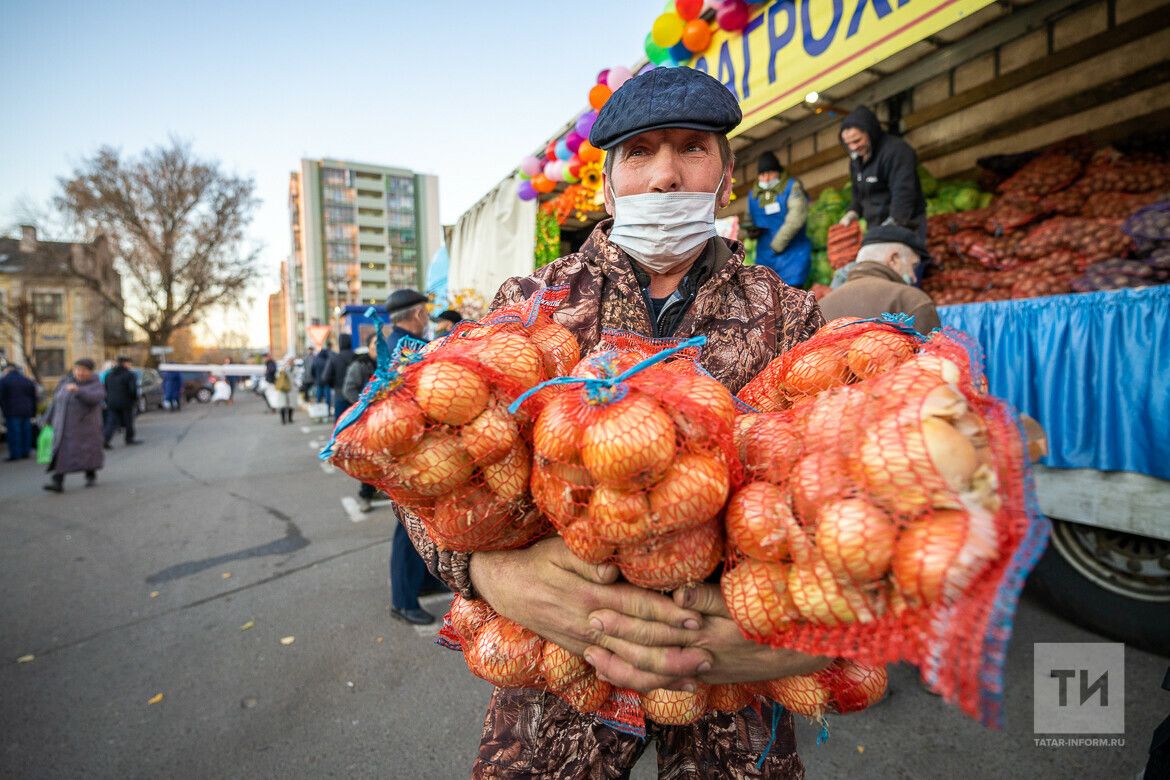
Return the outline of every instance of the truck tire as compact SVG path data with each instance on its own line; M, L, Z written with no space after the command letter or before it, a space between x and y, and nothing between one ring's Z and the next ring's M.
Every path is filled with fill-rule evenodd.
M212 396L212 392L209 388L201 387L196 393L196 400L200 403L206 403L210 402Z
M1086 628L1129 645L1170 657L1170 542L1052 518L1053 532L1047 549L1030 577L1029 584L1041 599L1066 618Z

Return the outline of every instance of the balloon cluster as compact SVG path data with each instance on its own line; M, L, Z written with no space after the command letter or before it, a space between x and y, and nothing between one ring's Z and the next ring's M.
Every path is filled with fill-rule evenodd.
M604 152L589 143L588 138L599 111L612 94L633 75L629 68L620 65L600 71L593 86L588 90L588 99L591 109L581 114L577 119L573 128L561 138L550 140L545 149L543 158L530 155L521 160L517 173L521 180L517 194L521 200L533 200L541 195L553 192L559 183L576 184L581 180L583 166L601 162Z
M701 18L705 11L713 11L717 28L729 32L740 32L747 24L751 15L750 6L762 0L675 0L667 5L667 10L656 18L644 42L645 53L651 63L658 66L673 67L689 62L695 55L707 50L711 43L713 31L709 22Z

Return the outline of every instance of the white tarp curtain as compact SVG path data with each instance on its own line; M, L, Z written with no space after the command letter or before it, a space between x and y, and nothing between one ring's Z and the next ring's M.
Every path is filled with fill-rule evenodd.
M511 276L524 276L532 273L534 264L536 201L521 201L516 195L518 183L514 178L508 178L461 216L452 230L447 290L450 294L466 289L475 289L489 303L502 282Z

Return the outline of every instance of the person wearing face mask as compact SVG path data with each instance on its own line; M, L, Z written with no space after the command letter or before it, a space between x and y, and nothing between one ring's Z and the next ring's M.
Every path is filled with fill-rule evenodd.
M807 279L811 263L811 244L805 232L805 224L808 212L808 199L800 182L786 173L773 152L763 152L757 161L757 182L748 197L748 205L743 224L749 236L757 239L755 262L776 272L785 283L795 287L802 287Z
M849 209L840 220L841 224L850 224L863 216L868 226L897 225L916 232L922 244L926 244L926 204L917 174L917 154L903 139L885 133L873 112L865 106L858 106L842 122L839 138L850 157L850 179L852 183L852 201Z
M914 317L914 327L923 335L940 326L937 310L929 295L913 286L916 280L915 269L928 258L928 252L916 234L905 228L891 225L871 228L865 235L857 259L844 284L832 291L820 301L821 310L827 319L849 316L867 318L879 316L883 313L903 313Z
M812 335L824 322L812 294L787 286L769 268L743 265L743 244L716 237L715 209L728 204L734 161L726 135L742 120L736 97L716 79L691 68L655 68L624 83L601 108L588 140L608 152L603 172L606 209L613 217L599 223L580 249L526 276L506 280L493 300L492 308L519 302L545 286L565 285L567 297L552 317L575 334L583 354L597 346L603 329L619 329L653 337L707 337L700 362L733 393L777 357ZM404 511L407 529L431 569L466 597L481 597L500 613L587 660L603 678L618 686L646 692L656 688L693 689L697 683L745 682L813 672L829 661L747 641L730 618L718 584L702 584L668 595L619 582L617 567L589 565L573 556L556 535L522 550L464 554L438 550L417 518ZM582 715L554 695L531 689L497 689L492 696L472 777L626 777L651 739L656 745L661 777L803 777L789 712L765 723L757 711L712 713L691 726L669 727L647 721L645 739L613 728L592 715Z

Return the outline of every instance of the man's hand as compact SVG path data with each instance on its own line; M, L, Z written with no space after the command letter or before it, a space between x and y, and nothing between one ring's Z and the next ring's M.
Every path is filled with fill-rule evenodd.
M65 387L67 392L75 392L79 387L74 383L68 383Z
M552 537L523 550L474 553L470 560L470 573L474 589L498 612L573 653L582 655L597 633L589 619L591 611L604 610L629 616L661 632L700 626L700 617L697 611L679 606L667 596L616 581L619 573L615 566L586 564L568 551L560 537Z
M855 211L850 210L843 215L838 224L845 226L852 224L858 220L859 216Z
M712 584L675 591L674 600L679 606L696 610L703 615L702 627L696 630L680 629L664 630L618 612L602 609L590 617L600 621L604 627L595 647L589 647L588 656L602 677L617 685L643 691L658 687L688 689L696 679L711 684L758 681L811 673L828 666L830 659L769 647L745 638L728 613L720 589Z
M778 232L771 242L770 247L773 252L779 254L785 250L789 244L791 240L782 238L779 232Z

